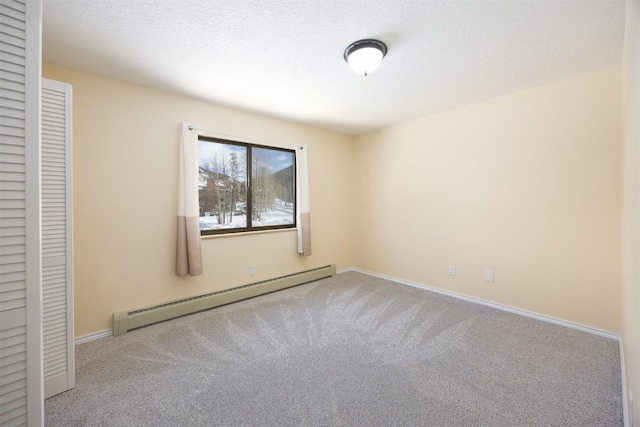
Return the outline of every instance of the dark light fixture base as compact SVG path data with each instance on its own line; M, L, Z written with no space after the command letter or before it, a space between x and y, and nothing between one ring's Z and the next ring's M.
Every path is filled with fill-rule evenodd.
M383 58L387 52L387 46L381 41L373 39L364 39L351 43L345 50L343 56L344 60L348 63L348 58L351 53L363 48L375 48L381 51Z

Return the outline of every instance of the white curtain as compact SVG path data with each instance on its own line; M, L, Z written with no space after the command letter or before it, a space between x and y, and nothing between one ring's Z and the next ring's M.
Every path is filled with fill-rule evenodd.
M198 178L198 135L196 131L190 130L188 124L182 122L181 130L178 183L178 221L177 254L176 275L181 276L187 275L194 276L199 275L203 273L199 221Z
M311 247L310 207L307 161L307 146L296 147L296 184L297 218L298 254L302 256L308 256L312 254Z

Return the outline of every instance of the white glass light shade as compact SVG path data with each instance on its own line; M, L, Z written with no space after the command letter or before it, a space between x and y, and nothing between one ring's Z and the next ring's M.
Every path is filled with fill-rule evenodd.
M348 63L352 70L360 74L366 75L378 68L381 63L383 56L382 52L378 49L373 47L365 47L352 52L348 57Z
M356 73L367 75L377 69L381 62L387 51L386 45L382 41L371 39L367 39L354 42L346 48L343 56L345 60Z

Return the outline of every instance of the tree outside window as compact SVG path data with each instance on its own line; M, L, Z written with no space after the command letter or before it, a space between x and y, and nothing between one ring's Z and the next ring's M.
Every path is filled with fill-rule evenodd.
M199 184L200 230L203 235L295 227L295 151L213 138L199 137Z

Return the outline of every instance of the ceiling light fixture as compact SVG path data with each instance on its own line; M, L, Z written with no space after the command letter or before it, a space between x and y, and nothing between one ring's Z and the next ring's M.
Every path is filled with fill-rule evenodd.
M370 73L377 69L381 62L387 51L387 47L382 41L371 39L365 39L354 42L345 49L343 57L354 72L367 76Z

